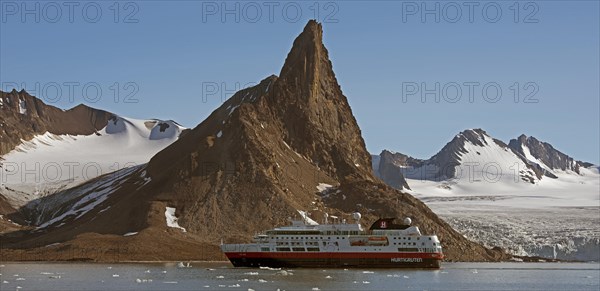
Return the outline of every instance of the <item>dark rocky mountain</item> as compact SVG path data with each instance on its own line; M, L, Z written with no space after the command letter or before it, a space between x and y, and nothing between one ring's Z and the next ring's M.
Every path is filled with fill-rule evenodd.
M59 208L54 217L64 215L63 219L55 221L41 231L5 235L5 257L30 256L37 245L61 243L61 250L51 255L64 259L70 250L94 248L95 252L81 257L94 260L106 260L108 242L121 244L131 251L121 254L123 259L214 259L219 253L216 248L220 241L247 241L257 232L287 223L288 217L297 215L299 210L309 210L315 220L319 221L325 213L343 216L357 210L362 212L366 222L382 217L409 217L426 233L435 233L440 237L448 260L485 261L510 258L503 250L485 248L464 238L416 198L386 185L372 174L371 159L352 111L338 84L322 38L322 25L311 20L294 42L279 76L270 76L255 86L239 91L196 127L153 157L147 165L114 178L104 177L81 186L86 192L98 186L89 183L100 183L107 197L85 215L69 214L69 207ZM165 222L165 207L175 207L179 223L187 232L168 227ZM333 187L323 191L316 187L326 183ZM173 244L185 246L165 252ZM69 197L83 197L70 190ZM140 234L122 237L127 232L135 232ZM197 251L204 245L210 252Z
M0 91L0 156L9 152L23 140L30 140L37 134L41 134L48 132L55 134L88 135L96 132L105 127L112 114L105 111L96 109L83 105L79 105L70 109L65 111L50 105L45 104L42 100L30 95L23 90L19 91L14 90L10 92L4 92Z
M551 144L544 142L538 140L534 137L522 134L516 139L510 140L509 145L510 148L527 158L533 157L536 161L530 161L531 164L535 166L547 176L553 178L557 178L552 172L553 170L572 171L580 174L580 167L588 167L593 164L574 160L573 158L555 149Z
M398 153L393 153L384 149L379 156L377 156L378 161L376 170L377 176L391 186L398 189L411 189L405 179L401 169L404 167L419 167L423 161Z

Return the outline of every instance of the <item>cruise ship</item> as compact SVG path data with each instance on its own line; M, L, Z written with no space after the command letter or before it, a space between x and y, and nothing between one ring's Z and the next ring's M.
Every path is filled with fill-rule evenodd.
M222 244L221 249L235 267L284 267L288 268L299 267L333 267L344 268L348 267L417 268L439 268L444 257L439 239L436 235L422 235L417 226L411 226L411 218L405 218L402 224L396 224L393 218L381 218L374 222L367 231L360 224L361 214L357 212L352 214L354 222L347 223L345 219L340 222L335 216L328 217L326 213L324 224L318 224L301 211L302 220L291 220L291 225L272 229L262 234L256 235L253 242L246 244ZM333 223L328 223L328 218L333 219Z

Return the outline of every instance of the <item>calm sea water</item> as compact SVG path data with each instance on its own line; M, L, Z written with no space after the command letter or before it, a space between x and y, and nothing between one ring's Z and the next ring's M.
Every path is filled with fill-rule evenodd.
M281 270L234 268L226 263L192 263L191 267L181 268L176 263L153 264L108 264L66 263L4 263L0 268L0 290L252 290L434 290L600 290L600 265L596 263L445 263L441 270L364 269L301 269Z

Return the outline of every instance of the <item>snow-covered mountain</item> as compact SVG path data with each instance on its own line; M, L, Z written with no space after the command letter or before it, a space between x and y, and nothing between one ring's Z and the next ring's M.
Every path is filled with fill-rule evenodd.
M403 188L426 203L465 235L484 244L502 246L519 255L537 255L554 258L585 260L600 260L600 254L597 250L600 245L600 231L597 226L600 219L597 214L600 198L600 175L597 166L576 160L557 150L549 144L524 135L510 141L508 145L478 128L459 133L435 155L427 160L415 159L403 154L383 151L374 167L376 174L391 186L397 187L396 180L405 179L407 186Z
M0 213L5 216L19 209L20 213L37 211L31 207L37 205L44 208L51 209L47 204L39 203L42 198L71 188L100 176L145 164L158 152L177 140L185 128L171 120L140 120L118 116L108 112L80 105L68 110L63 110L46 104L39 99L23 91L18 92L13 89L12 93L0 92L1 105L0 110L0 159Z
M0 193L14 206L19 207L30 201L77 185L102 175L146 163L158 152L176 140L185 128L173 121L152 120L142 120L113 116L108 122L106 127L94 134L86 135L58 135L47 132L36 136L32 140L24 141L10 152L2 156L1 164L3 169L0 187Z
M510 147L501 141L490 136L484 131L480 129L469 129L458 134L435 155L426 160L417 159L400 153L394 153L384 150L380 155L380 161L375 170L387 182L386 178L396 178L388 167L392 165L405 179L424 181L444 181L451 180L462 186L473 183L502 182L506 184L525 182L535 184L541 177L541 172L534 167L521 155L516 154Z

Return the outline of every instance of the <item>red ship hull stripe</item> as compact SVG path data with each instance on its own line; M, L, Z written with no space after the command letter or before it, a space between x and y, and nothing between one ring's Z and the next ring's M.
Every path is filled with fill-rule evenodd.
M305 252L225 252L225 255L229 258L261 258L284 259L328 259L332 258L347 259L380 259L403 258L431 258L442 259L444 254L436 253L384 253L362 252L311 252L313 253Z

